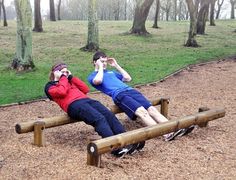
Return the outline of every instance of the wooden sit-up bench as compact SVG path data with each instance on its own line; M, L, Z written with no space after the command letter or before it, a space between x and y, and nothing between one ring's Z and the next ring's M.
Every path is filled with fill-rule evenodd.
M70 117L66 115L60 115L62 116L50 117L52 118L47 118L36 120L34 120L26 122L22 122L15 125L15 129L18 134L26 133L34 131L34 144L38 146L45 146L45 140L44 131L46 128L50 128L67 124L78 122L72 119L70 119ZM169 98L159 98L157 99L152 101L152 104L153 106L160 105L160 113L167 117L168 111ZM124 112L115 105L110 106L112 107L107 107L115 114L121 113Z
M113 150L117 148L123 147L126 145L148 140L152 138L156 137L175 131L179 129L188 127L192 125L199 125L199 127L203 127L207 126L208 122L225 116L225 110L222 108L216 109L200 108L198 113L188 116L174 120L171 120L167 122L159 124L138 129L109 137L93 141L88 144L87 149L87 164L90 165L100 167L101 163L101 155L107 152L111 152Z

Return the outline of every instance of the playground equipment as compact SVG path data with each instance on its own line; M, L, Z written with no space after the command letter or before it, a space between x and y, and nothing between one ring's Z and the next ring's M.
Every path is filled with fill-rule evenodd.
M15 129L18 134L26 133L34 131L34 144L37 146L45 146L45 138L44 131L46 128L50 128L59 126L71 123L79 122L70 118L69 116L65 115L60 115L62 116L50 117L52 118L47 118L36 120L34 120L26 122L22 122L15 125ZM155 100L151 101L153 106L160 105L160 111L166 118L168 114L168 110L169 98L165 98L163 97ZM109 107L108 108L115 114L121 113L124 112L115 105L113 105Z
M192 125L199 125L199 127L203 127L207 126L208 122L225 116L225 111L223 108L217 109L199 108L199 113L174 120L152 126L150 126L130 131L117 135L97 140L90 142L87 147L87 164L90 165L100 167L101 163L101 155L105 153L124 146L126 145L148 140L152 138L156 137L175 131L179 129L188 127Z

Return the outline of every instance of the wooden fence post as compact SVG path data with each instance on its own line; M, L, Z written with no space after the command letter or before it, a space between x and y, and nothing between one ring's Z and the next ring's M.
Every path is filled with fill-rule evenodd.
M40 147L46 146L45 145L45 134L44 136L45 122L43 121L36 121L34 124L34 144Z

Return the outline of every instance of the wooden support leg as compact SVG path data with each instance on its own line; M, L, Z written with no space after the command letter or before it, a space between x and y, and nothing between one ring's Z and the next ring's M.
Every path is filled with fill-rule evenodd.
M202 112L210 110L209 108L205 107L200 107L198 111L198 112ZM209 122L204 122L206 123L201 123L197 125L202 128L204 127L207 127L208 123Z
M93 155L89 153L87 153L87 165L96 166L97 167L101 167L101 155Z
M167 119L168 117L168 109L169 99L162 99L161 102L161 109L160 110L162 115L166 117Z
M94 149L94 147L89 147L92 148L93 148L93 149L88 150L87 153L87 165L95 166L97 167L101 167L101 155L97 155L89 153L90 152L94 152ZM88 144L93 141L100 139L102 138L99 136L93 135L95 136L90 136L88 140Z
M34 144L39 147L41 147L45 146L45 139L44 132L45 126L45 122L41 121L36 121L34 124Z

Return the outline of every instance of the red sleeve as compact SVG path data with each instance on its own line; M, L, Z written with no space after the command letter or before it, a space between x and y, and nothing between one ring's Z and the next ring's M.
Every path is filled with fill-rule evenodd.
M59 80L58 84L55 85L50 87L48 91L52 98L54 97L55 98L67 96L66 95L70 85L69 84L68 79L64 76L62 76Z
M83 81L76 77L73 77L71 80L72 83L81 91L85 94L87 94L89 92L89 88Z

